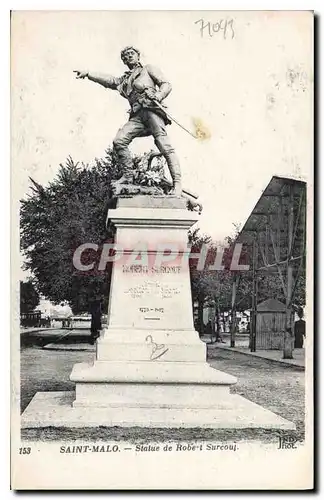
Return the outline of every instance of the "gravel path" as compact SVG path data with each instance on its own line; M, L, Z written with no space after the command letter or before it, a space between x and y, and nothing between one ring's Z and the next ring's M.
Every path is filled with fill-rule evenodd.
M232 391L241 395L254 402L295 423L298 431L303 432L304 428L305 406L305 376L304 372L294 367L290 367L274 362L225 350L214 348L208 349L208 361L213 367L226 372L238 378L238 383L233 387Z

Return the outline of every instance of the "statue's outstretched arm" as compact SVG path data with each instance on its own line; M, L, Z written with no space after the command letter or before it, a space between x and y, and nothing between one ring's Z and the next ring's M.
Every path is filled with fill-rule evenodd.
M113 89L116 90L121 81L121 77L115 77L110 75L97 73L89 72L87 76L89 80L93 81L107 88Z
M74 70L77 79L83 79L87 77L90 80L100 84L105 87L108 88L116 90L118 86L121 82L121 77L115 77L110 75L79 70Z

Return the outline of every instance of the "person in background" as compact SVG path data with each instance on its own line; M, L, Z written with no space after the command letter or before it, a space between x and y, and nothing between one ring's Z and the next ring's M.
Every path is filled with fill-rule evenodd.
M294 347L297 348L303 348L304 338L305 336L306 338L306 324L304 319L303 318L303 310L299 309L297 313L299 320L296 321L294 325L295 343Z
M210 340L212 344L214 340L214 325L211 319L209 319L206 325L205 331L206 333L206 335L210 336Z
M91 326L90 328L91 334L90 342L93 346L98 336L99 338L99 333L102 327L102 321L101 323L102 313L102 301L100 297L97 297L95 300L91 301L90 305L91 321Z
M218 317L218 321L216 316L214 323L215 341L216 342L226 343L223 339L221 332L221 326L219 316Z

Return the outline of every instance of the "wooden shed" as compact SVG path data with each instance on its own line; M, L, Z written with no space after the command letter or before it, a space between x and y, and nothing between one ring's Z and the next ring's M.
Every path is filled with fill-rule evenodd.
M276 299L270 298L258 304L256 310L256 349L283 349L284 343L285 320L286 310L285 305Z

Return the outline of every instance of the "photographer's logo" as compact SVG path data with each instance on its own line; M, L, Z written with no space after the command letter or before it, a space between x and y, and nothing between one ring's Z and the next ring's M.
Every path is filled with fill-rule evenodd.
M296 436L290 435L281 435L283 436L279 436L279 444L278 449L297 449L296 443L298 442L298 438Z

